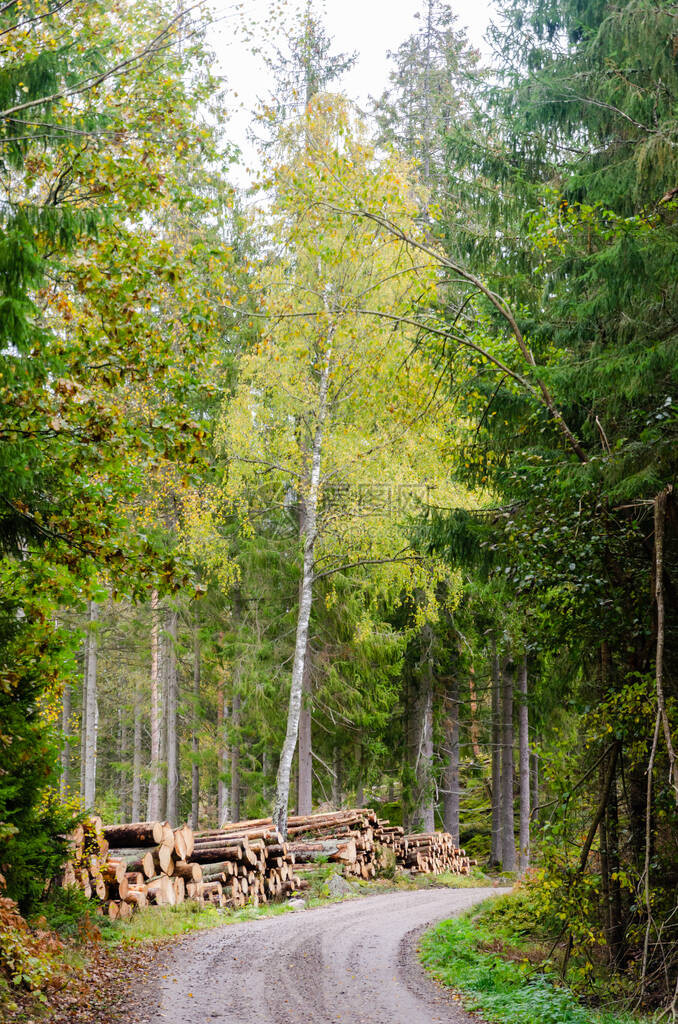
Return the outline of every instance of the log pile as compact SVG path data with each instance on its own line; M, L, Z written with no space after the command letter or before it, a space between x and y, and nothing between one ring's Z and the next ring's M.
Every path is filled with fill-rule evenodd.
M128 919L136 909L151 905L176 905L188 898L221 908L239 908L248 903L257 906L307 889L311 883L299 874L305 865L326 861L340 865L345 875L369 880L390 861L412 873L440 874L446 872L468 874L473 863L445 832L405 835L402 826L392 826L369 809L353 809L289 818L287 842L274 828L270 818L227 823L220 829L194 833L187 825L173 830L167 823L155 821L103 826L100 819L94 816L77 827L69 838L70 856L59 880L61 885L73 885L98 902L99 912L113 919Z
M456 847L450 834L443 832L404 834L395 837L394 848L396 863L408 869L412 874L435 874L450 873L464 875L468 875L472 866L477 863L467 857L464 850Z

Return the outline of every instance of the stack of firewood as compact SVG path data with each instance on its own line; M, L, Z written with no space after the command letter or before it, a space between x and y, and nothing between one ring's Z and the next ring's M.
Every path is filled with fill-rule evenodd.
M397 863L409 869L411 873L437 874L450 873L468 875L471 869L477 862L468 858L464 850L457 847L449 833L441 832L432 832L397 836L393 845Z
M215 905L238 908L249 902L256 906L269 900L289 895L308 887L308 883L294 874L295 859L281 835L273 828L271 818L228 823L219 829L196 833L194 850L188 862L202 866L203 882L187 889L190 896Z
M166 823L154 821L106 826L102 831L109 847L108 857L104 869L118 884L118 901L141 908L149 903L157 905L174 905L182 903L186 897L186 885L201 883L202 873L199 865L187 862L193 851L194 839L192 830L186 825L173 829ZM116 916L109 903L108 911L111 916Z
M95 816L78 825L68 838L71 854L59 881L62 886L77 886L90 898L96 898L101 912L113 919L128 919L136 908L142 908L149 904L174 905L184 901L186 883L201 882L202 875L200 865L185 863L193 848L193 832L186 826L174 830L165 823L159 822L132 823L102 827L101 819Z
M60 878L61 885L77 885L89 898L96 898L101 912L114 919L129 919L134 909L152 905L176 905L188 898L223 908L240 908L248 902L255 906L309 888L301 866L324 860L340 865L345 875L369 880L387 863L387 850L392 850L391 861L415 873L468 873L473 862L455 845L449 833L405 834L401 826L392 826L368 808L289 817L287 842L274 828L270 818L227 823L219 829L194 833L187 825L173 830L167 823L156 821L102 826L100 818L92 817L77 827L69 838L71 854Z

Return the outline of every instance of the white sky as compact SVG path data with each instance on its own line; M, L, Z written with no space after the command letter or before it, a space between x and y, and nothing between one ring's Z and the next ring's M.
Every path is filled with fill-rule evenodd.
M370 95L378 98L387 84L390 67L386 52L395 50L419 25L413 15L423 7L423 0L324 0L322 7L319 0L318 7L324 10L324 21L329 33L334 39L334 52L359 52L359 58L353 69L338 84L353 99L363 106ZM237 94L234 106L231 137L243 150L247 162L253 162L252 151L245 138L251 111L258 99L266 96L272 86L263 58L252 56L250 44L233 32L233 19L228 16L216 25L210 41L217 54L221 73L226 76L231 90ZM451 0L450 5L457 16L459 27L465 27L471 43L483 50L483 36L490 19L491 0ZM273 0L244 0L245 18L258 20L262 26L262 48L266 48L266 27L273 23L270 13L273 8ZM220 6L224 13L232 9L232 0L216 0L217 18ZM291 16L295 6L291 4L286 8Z

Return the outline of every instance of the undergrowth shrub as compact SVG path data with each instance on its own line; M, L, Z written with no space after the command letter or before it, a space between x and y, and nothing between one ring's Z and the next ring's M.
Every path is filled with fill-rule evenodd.
M17 905L13 900L7 897L0 897L0 972L12 987L22 987L34 992L42 990L53 977L57 969L56 958L63 945L56 936L48 930L39 928L31 930L19 912ZM41 991L38 998L45 999Z

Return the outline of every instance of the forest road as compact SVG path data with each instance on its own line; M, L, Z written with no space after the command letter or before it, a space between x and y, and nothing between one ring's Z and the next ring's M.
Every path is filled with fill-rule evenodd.
M404 1024L477 1024L478 1019L465 1014L447 993L428 978L416 959L416 944L424 927L460 912L502 890L483 889L433 889L373 896L197 933L176 945L162 968L163 974L151 991L151 1024Z

